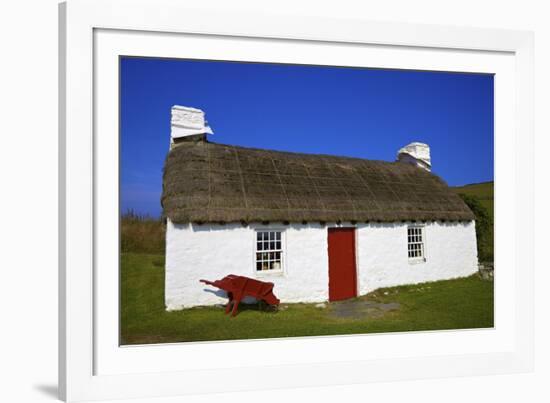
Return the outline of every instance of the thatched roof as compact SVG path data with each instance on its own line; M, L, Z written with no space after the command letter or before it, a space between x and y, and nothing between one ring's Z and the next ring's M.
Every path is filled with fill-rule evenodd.
M474 216L464 202L438 176L406 163L377 161L324 155L303 154L247 148L200 141L180 143L169 152L165 163L162 202L165 216L175 223L272 222L357 222L380 221L473 220Z

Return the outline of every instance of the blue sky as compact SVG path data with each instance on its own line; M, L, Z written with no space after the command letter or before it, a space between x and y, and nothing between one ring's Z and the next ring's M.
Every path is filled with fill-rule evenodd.
M413 141L421 141L430 144L433 171L452 186L493 180L493 75L291 65L185 60L134 58L123 57L120 62L121 90L120 116L121 120L121 212L131 209L139 213L157 217L161 214L160 197L162 186L162 169L169 146L170 134L170 110L172 105L192 106L204 110L208 121L215 133L208 140L219 143L298 152L328 154L393 161L399 148Z

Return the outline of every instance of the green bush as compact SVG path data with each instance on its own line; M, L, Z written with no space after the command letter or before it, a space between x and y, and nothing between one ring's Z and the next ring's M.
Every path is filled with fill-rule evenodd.
M459 193L460 196L472 211L474 213L476 221L476 233L478 253L478 260L481 262L493 262L494 257L493 250L493 238L494 234L493 229L493 220L488 210L483 205L479 198L475 196L462 193Z

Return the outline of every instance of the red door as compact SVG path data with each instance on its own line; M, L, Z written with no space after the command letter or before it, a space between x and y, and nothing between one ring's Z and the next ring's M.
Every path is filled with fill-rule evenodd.
M357 297L356 263L355 248L355 228L328 228L328 235L329 278L329 301L337 301Z

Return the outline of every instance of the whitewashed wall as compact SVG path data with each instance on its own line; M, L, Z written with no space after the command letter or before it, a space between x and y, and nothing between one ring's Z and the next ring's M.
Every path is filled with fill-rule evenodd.
M168 221L167 228L166 257L166 278L165 297L167 309L228 302L224 293L216 292L214 287L199 283L199 279L215 280L220 279L228 274L234 274L257 278L274 283L276 296L286 302L312 302L328 300L328 262L326 229L317 224L305 225L272 226L254 225L244 227L239 224L217 225L175 225ZM284 230L283 245L285 249L284 275L266 275L255 271L254 257L256 236L255 229L279 228Z
M466 223L425 223L424 230L425 261L419 262L410 262L407 253L407 224L372 224L361 226L357 232L358 279L359 293L364 294L379 288L384 287L409 284L468 276L477 271L477 252L475 230L475 223L473 221Z
M226 295L215 288L199 282L200 279L217 280L229 274L243 275L273 282L275 294L284 302L319 302L328 300L328 260L327 229L330 225L309 224L273 225L265 226L260 224L244 227L239 224L217 225L178 225L168 221L166 241L166 261L165 300L167 309L171 310L200 305L227 303ZM474 222L463 224L426 223L425 230L426 262L410 264L407 254L407 224L358 224L356 239L359 295L382 287L467 276L477 271L477 258ZM255 229L272 229L284 229L283 241L285 250L284 274L275 275L256 272L254 263Z

